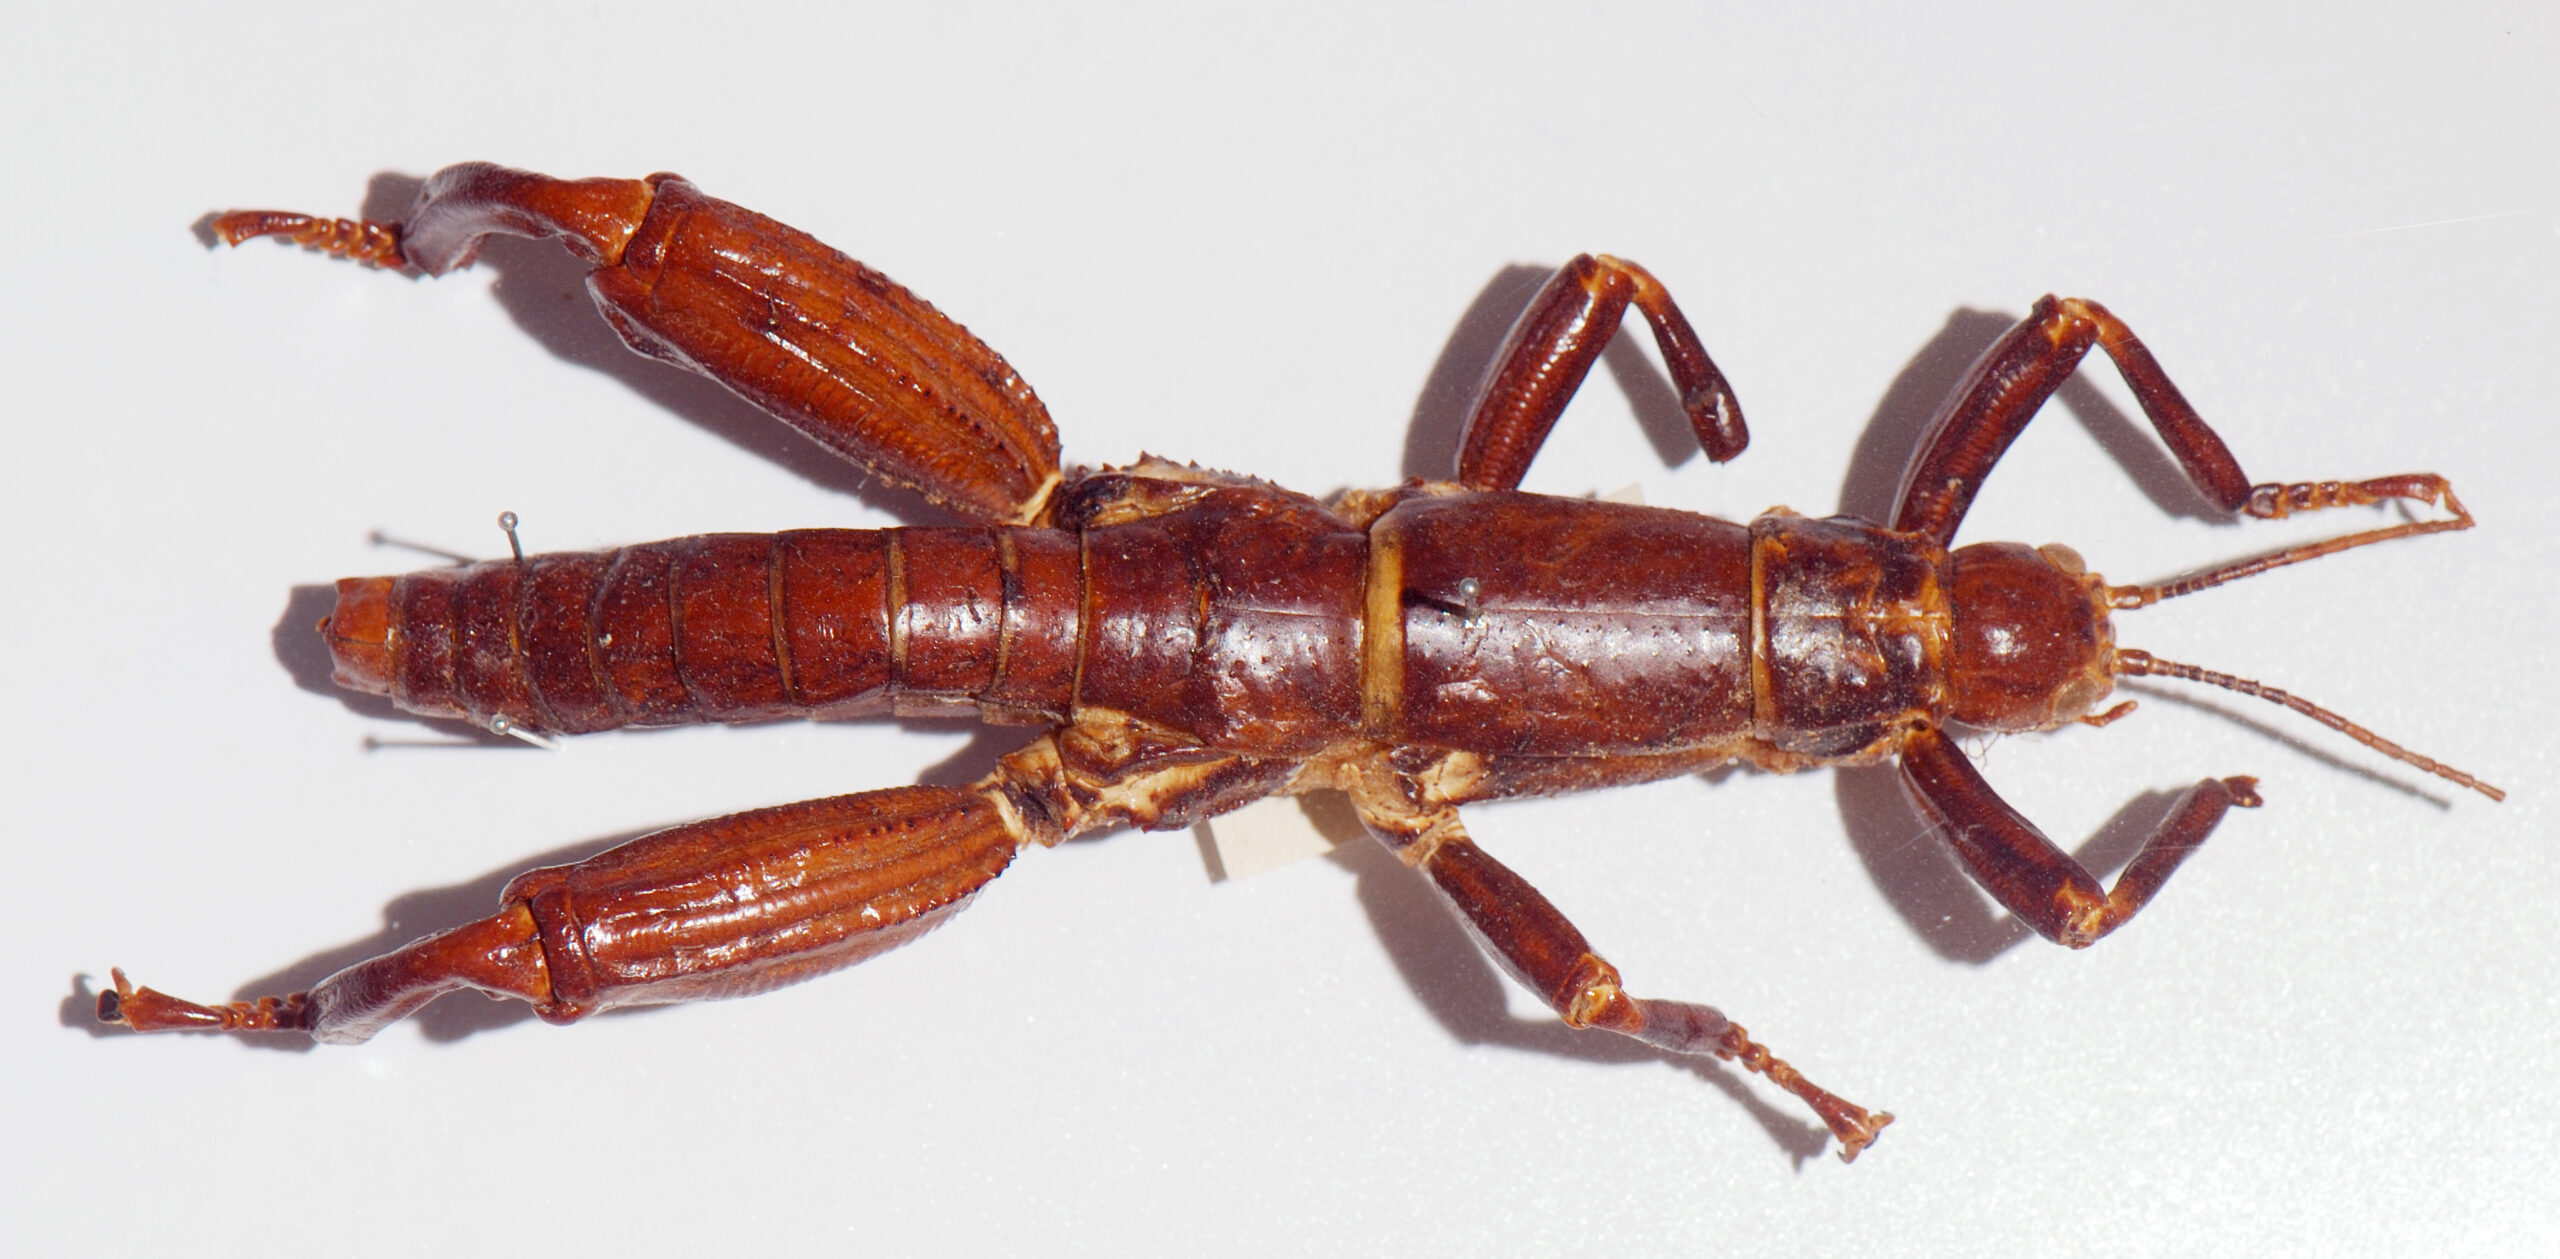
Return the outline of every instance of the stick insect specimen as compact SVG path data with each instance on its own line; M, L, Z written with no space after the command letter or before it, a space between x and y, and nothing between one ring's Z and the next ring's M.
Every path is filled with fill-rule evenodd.
M1925 431L1886 524L1774 511L1749 522L1517 491L1532 458L1630 307L1649 325L1702 448L1718 462L1740 455L1748 437L1736 396L1663 286L1633 262L1583 255L1559 269L1516 323L1471 408L1454 478L1318 500L1253 479L1148 458L1127 468L1064 472L1047 410L1004 359L922 299L807 235L667 177L567 181L473 163L436 174L399 224L247 211L217 221L230 243L273 234L374 265L440 274L470 262L489 233L556 238L589 264L595 302L632 349L709 376L827 447L969 520L964 526L694 536L606 552L538 555L340 584L325 633L341 684L424 714L542 735L673 724L964 710L1043 731L974 785L875 789L684 825L512 881L495 913L345 969L301 994L203 1006L116 979L99 1016L134 1029L271 1029L354 1043L457 987L524 999L554 1023L619 1006L745 995L816 976L912 940L960 908L1024 848L1112 827L1179 828L1270 794L1341 789L1371 832L1438 890L1496 962L1570 1024L1738 1062L1809 1104L1852 1158L1891 1120L1819 1088L1711 1006L1635 995L1564 914L1467 836L1462 805L1653 780L1738 762L1773 771L1897 761L1912 798L1991 896L2049 940L2083 948L2130 920L2232 809L2261 803L2253 778L2206 778L2178 798L2110 889L2003 801L1956 746L1957 730L2012 732L2115 720L2131 703L2102 708L2118 676L2184 677L2274 699L2387 755L2497 798L2497 790L2276 690L2116 645L2112 614L2348 548L2473 524L2443 477L2411 473L2358 481L2253 484L2127 326L2095 302L2047 297L1984 354ZM2110 356L2188 478L2221 509L2258 518L2407 499L2441 514L2287 549L2159 585L2108 585L2066 547L1952 541L1984 477L2092 346Z

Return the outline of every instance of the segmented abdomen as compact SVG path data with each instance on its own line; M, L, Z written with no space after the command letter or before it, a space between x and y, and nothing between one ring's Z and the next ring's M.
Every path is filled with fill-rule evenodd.
M990 526L701 535L606 552L556 554L339 583L337 609L325 626L341 686L390 696L404 710L489 725L498 717L537 731L580 733L621 727L857 714L974 702L990 719L1056 720L1072 702L1082 611L1080 548L1074 533Z

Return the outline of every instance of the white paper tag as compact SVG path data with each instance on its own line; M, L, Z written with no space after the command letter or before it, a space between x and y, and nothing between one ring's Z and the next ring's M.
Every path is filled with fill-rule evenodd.
M1214 851L1213 879L1243 879L1326 853L1338 845L1364 833L1346 796L1329 791L1300 796L1267 798L1199 824Z

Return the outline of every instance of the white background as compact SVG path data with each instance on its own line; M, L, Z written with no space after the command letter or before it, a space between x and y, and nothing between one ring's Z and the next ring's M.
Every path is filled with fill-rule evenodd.
M16 17L0 51L8 587L0 831L15 893L0 954L0 1235L12 1252L199 1251L770 1253L840 1240L884 1253L2515 1253L2555 1232L2560 1013L2551 976L2555 410L2560 408L2560 26L2544 5L2057 7L1803 15L1703 7L1371 6L1242 17L1191 4L1105 17L955 6L779 10L603 3L181 18L131 6L51 6ZM2129 320L2260 480L2444 472L2481 528L2327 560L2124 619L2125 642L2287 686L2512 791L2493 806L2243 698L2146 687L2132 720L1976 749L1990 780L2058 838L2117 857L2163 793L2208 774L2259 774L2268 807L2235 817L2136 924L2083 955L2016 938L1938 855L1887 773L1725 776L1472 812L1478 839L1541 885L1646 992L1715 1002L1821 1083L1902 1118L1857 1166L1839 1166L1801 1109L1755 1080L1568 1033L1489 970L1411 878L1369 845L1244 881L1212 883L1191 834L1125 835L1029 855L946 931L903 953L772 997L549 1027L466 995L355 1050L100 1032L85 1019L108 966L204 1000L298 986L349 960L485 913L515 870L695 816L979 770L1021 733L928 723L655 731L516 750L334 694L307 633L329 579L435 563L373 536L489 556L508 507L542 550L705 532L893 522L897 502L709 387L620 354L556 251L494 247L479 270L427 283L278 249L208 250L191 225L223 207L398 212L401 181L480 157L572 176L675 170L887 269L1006 352L1053 408L1072 461L1164 453L1322 493L1445 469L1454 408L1539 269L1586 249L1638 258L1667 281L1740 391L1755 438L1738 464L1709 467L1668 427L1649 347L1611 359L1532 471L1528 488L1580 495L1640 481L1650 502L1717 512L1880 510L1915 426L1975 349L2046 290L2100 297ZM2158 578L2296 535L2206 519L2102 367L2019 442L1967 522L1966 537L2069 541L2117 580Z

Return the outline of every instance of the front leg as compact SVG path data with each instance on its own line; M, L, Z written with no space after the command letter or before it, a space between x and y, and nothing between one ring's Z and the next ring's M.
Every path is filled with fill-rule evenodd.
M563 180L482 163L450 167L427 180L406 219L395 223L326 220L290 212L244 211L220 216L213 229L231 244L271 234L377 266L413 266L433 276L472 262L488 234L558 238L595 268L587 284L601 311L633 350L705 374L840 455L975 519L1026 524L1039 517L1059 476L1059 443L1045 406L1004 359L960 325L888 278L792 227L705 194L681 178Z
M2250 483L2230 449L2176 388L2151 352L2124 322L2093 300L2047 296L2040 298L2028 316L1983 352L1928 425L1903 474L1891 527L1949 544L1983 482L2011 444L2094 345L2113 361L2155 429L2196 488L2221 509L2267 520L2310 511L2399 499L2434 504L2452 513L2454 519L2401 524L2310 544L2142 595L2132 606L2338 551L2414 534L2469 528L2471 520L2440 476L2407 473L2357 482Z
M2136 916L2179 865L2197 850L2231 808L2261 805L2253 778L2205 779L2184 793L2151 832L2111 889L2102 890L2095 877L1998 796L1951 740L1933 728L1911 734L1901 753L1901 772L1907 789L1974 880L2014 915L2050 941L2083 949Z

